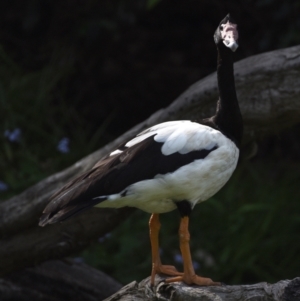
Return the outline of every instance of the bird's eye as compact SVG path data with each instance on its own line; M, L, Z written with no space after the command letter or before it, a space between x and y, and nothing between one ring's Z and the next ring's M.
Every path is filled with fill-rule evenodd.
M222 25L220 25L220 30L223 30L224 26Z

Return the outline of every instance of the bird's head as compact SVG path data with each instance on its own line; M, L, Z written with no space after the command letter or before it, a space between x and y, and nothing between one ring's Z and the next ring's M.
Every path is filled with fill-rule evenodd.
M217 45L221 43L223 43L223 44L234 52L235 52L238 47L238 34L237 25L233 20L230 15L229 13L220 23L214 34L214 40L216 44Z

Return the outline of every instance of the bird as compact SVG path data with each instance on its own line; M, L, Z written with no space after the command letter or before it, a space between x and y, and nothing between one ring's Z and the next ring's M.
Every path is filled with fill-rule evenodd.
M168 276L165 281L169 283L181 281L189 285L221 285L209 278L196 275L193 267L190 249L189 219L195 205L208 199L221 189L230 178L236 168L239 156L243 131L243 122L236 93L234 77L233 54L238 47L238 31L236 23L229 14L219 24L214 34L214 40L217 50L217 75L219 98L216 102L216 113L211 117L197 121L186 120L168 121L153 126L143 131L99 161L88 171L66 184L51 197L40 219L39 226L63 221L82 211L91 207L108 208L135 207L151 214L149 224L152 257L151 284L154 285L155 275L160 273ZM159 233L161 225L159 219L159 215L174 210L178 210L180 215L179 236L179 241L183 262L183 272L178 271L173 265L162 265L159 252Z

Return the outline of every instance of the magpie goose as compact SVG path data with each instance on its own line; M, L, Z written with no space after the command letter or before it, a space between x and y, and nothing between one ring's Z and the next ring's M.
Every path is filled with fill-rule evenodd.
M189 245L190 236L188 230L189 217L195 205L213 196L229 179L237 165L243 129L243 124L235 89L233 66L233 53L238 47L237 41L238 35L237 26L228 14L220 23L214 35L214 39L218 52L218 65L217 69L219 93L219 98L215 115L199 122L193 122L188 120L164 122L145 130L100 161L90 170L67 184L53 195L40 220L40 226L62 221L91 206L117 208L126 206L135 207L152 214L149 222L152 253L152 264L151 283L154 284L155 273L162 273L172 276L166 282L182 281L188 284L209 285L219 285L208 278L200 277L195 274L192 263ZM184 267L183 273L179 272L172 266L162 265L159 254L158 236L160 227L159 214L167 212L178 208L181 218L179 233L180 249L183 257Z

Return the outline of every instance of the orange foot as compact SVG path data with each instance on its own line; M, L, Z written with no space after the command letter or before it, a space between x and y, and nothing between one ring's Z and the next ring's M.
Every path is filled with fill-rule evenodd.
M174 266L168 265L159 265L155 267L155 269L156 273L169 275L170 276L178 276L183 275L183 273L178 271L177 270Z
M221 285L221 283L212 281L210 278L206 278L195 275L197 274L192 275L186 274L181 275L183 276L179 276L166 279L165 281L168 283L174 282L181 281L189 285L194 284L202 286L217 286Z
M151 284L154 285L154 281L156 273L157 274L163 274L171 276L181 276L184 274L181 272L177 271L177 270L174 266L168 265L156 264L158 265L153 265L151 276Z

